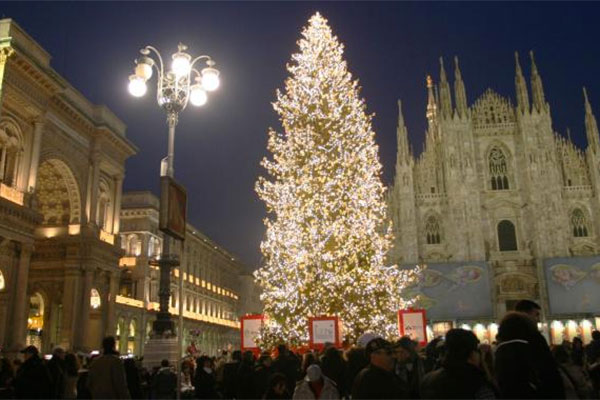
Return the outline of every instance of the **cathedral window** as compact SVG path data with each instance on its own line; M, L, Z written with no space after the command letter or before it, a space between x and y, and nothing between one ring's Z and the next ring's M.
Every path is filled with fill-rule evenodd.
M571 218L571 223L573 231L573 237L587 237L588 235L587 221L583 212L581 209L578 208L572 211Z
M504 220L498 224L497 228L499 248L499 251L514 251L518 250L517 245L516 232L514 224L510 221Z
M509 190L508 165L506 157L502 150L497 147L493 147L489 154L488 161L489 173L491 184L491 190Z
M438 219L434 216L429 216L426 221L425 227L426 239L426 244L440 244L441 240L440 225Z

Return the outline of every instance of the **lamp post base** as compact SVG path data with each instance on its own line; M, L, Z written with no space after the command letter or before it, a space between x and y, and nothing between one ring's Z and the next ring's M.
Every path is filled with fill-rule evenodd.
M176 336L168 337L152 336L144 346L144 355L142 365L150 370L155 367L160 366L161 361L165 359L169 361L170 365L177 366L180 354L178 339Z

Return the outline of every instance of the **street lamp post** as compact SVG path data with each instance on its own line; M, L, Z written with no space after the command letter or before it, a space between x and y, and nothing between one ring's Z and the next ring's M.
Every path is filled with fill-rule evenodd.
M178 122L179 113L184 110L189 102L196 106L203 106L207 100L207 92L216 90L219 85L219 71L214 67L215 63L210 56L202 55L192 59L191 55L187 53L187 46L180 43L176 52L172 54L172 62L168 71L159 52L154 46L146 46L140 50L141 56L137 59L134 74L129 76L129 92L136 97L140 97L146 94L148 80L153 76L153 69L157 74L157 91L156 95L157 103L167 113L168 135L168 149L167 156L161 164L161 176L174 180L174 153L175 129ZM153 326L154 335L161 336L174 332L174 327L169 310L170 286L170 272L172 267L179 265L179 260L173 252L174 247L172 241L178 241L177 236L162 227L164 234L163 252L157 262L160 270L159 293L159 311ZM180 330L179 335L181 344L182 337L181 326L183 297L182 288L182 273L180 273L180 292L179 296ZM168 211L163 201L166 197L161 192L161 214ZM200 72L196 67L202 60L206 65ZM182 228L185 232L185 220ZM161 183L161 191L165 190Z

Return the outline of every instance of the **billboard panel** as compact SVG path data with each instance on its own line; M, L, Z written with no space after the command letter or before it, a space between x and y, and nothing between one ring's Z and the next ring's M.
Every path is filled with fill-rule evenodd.
M548 293L550 311L551 315L582 313L600 313L600 255L590 257L576 257L544 259L544 271Z

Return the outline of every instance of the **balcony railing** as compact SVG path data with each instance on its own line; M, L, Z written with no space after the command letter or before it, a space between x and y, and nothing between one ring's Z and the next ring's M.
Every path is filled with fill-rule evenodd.
M4 198L10 201L19 205L24 205L24 193L14 188L3 183L0 183L0 197Z

